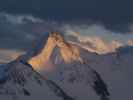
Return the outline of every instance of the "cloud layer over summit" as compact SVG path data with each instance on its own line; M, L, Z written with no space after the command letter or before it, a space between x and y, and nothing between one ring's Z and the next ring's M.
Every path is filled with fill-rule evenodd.
M116 41L120 43L125 45L125 43L126 45L129 41L130 45L133 38L133 27L131 24L129 27L130 31L124 32L115 32L112 30L107 29L103 24L99 23L79 23L79 21L75 22L71 21L72 22L63 22L61 23L57 21L50 21L35 17L31 16L33 15L23 14L10 14L2 12L0 14L0 48L17 49L21 49L23 50L28 49L34 45L34 41L40 37L46 32L51 31L59 31L63 33L65 33L66 37L70 37L77 38L82 37L82 39L85 38L95 37L100 39L106 43L111 43L112 41ZM79 33L79 35L78 37L73 34L74 33Z
M80 20L84 20L84 22L89 19L94 22L100 22L106 25L107 28L112 29L116 31L128 31L128 27L130 23L133 23L133 11L132 13L133 5L132 7L133 1L131 0L57 0L59 1L55 0L0 0L0 12L3 11L10 13L17 14L31 14L40 18L45 19L63 21Z
M14 0L1 0L0 3L0 10L3 11L14 13L28 13L44 18L49 18L62 20L67 19L67 20L72 19L83 19L88 18L96 20L101 20L106 23L110 24L117 23L126 23L132 21L133 13L132 14L133 5L132 7L133 1L131 0L109 0L110 1L104 0L57 0L59 1L53 0Z

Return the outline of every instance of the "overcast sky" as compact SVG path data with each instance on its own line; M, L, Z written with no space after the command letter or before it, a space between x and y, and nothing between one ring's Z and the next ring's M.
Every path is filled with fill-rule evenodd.
M46 31L46 30L53 29L53 27L58 28L68 29L81 32L81 34L86 35L92 35L92 34L101 36L107 40L113 39L123 41L125 41L129 39L132 39L133 35L132 36L133 30L133 5L132 7L133 1L131 0L0 0L0 48L4 47L13 48L18 47L22 48L23 46L27 46L31 44L31 40L33 40L34 36L35 36ZM55 21L55 23L47 23L43 21ZM26 16L25 15L31 16L30 17L22 18L22 16ZM65 23L65 25L60 27L61 24L58 23ZM119 34L122 35L126 35L124 36L119 36ZM14 16L17 15L19 16Z
M127 23L133 21L133 11L132 13L133 5L132 7L133 1L131 0L0 0L0 10L14 13L29 13L38 16L38 17L55 19L62 20L81 19L88 19L99 20L109 24L116 24Z

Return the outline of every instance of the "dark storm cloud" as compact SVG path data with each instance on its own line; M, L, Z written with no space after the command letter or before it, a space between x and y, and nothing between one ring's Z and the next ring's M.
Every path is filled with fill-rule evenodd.
M109 23L113 24L122 23L126 23L130 21L133 21L132 16L133 18L133 12L132 14L133 5L132 7L133 1L131 0L1 0L0 3L0 9L6 11L14 13L31 13L31 14L45 18L48 18L62 20L66 20L82 18L82 19L86 18L90 18L94 20L101 20L105 23L109 24Z
M20 14L31 14L38 17L51 20L66 21L79 20L83 20L90 19L96 22L96 21L100 21L101 23L105 24L106 28L116 31L119 31L124 32L129 30L128 28L128 24L133 22L133 11L132 13L133 5L132 7L133 1L131 0L0 0L0 11L3 11L11 13Z
M109 42L115 40L119 41L120 42L125 43L129 40L132 40L133 36L132 32L133 32L133 25L130 25L129 30L130 28L131 32L127 32L123 33L116 34L115 32L108 30L103 24L97 23L92 22L94 21L88 20L86 22L82 21L69 21L61 23L59 23L59 21L44 20L37 17L31 16L33 15L15 14L11 14L3 12L1 12L0 15L0 48L8 49L27 50L33 47L36 43L36 41L41 39L41 37L47 36L47 32L54 31L59 31L65 35L66 39L74 41L78 41L78 38L70 34L80 33L81 37L85 37L87 38L95 36L98 38L104 39L105 40ZM125 34L126 33L127 33L127 35ZM125 35L122 35L123 34ZM46 38L47 40L47 37Z
M44 22L40 19L30 16L27 15L23 16L17 16L4 13L0 13L0 48L12 48L16 49L14 48L25 49L31 47L31 42L35 39L37 38L35 37L39 37L41 36L40 32L41 33L48 31L49 26L47 24L47 28L46 28L44 23L42 24L40 23Z
M21 49L26 50L31 48L35 44L35 40L36 41L49 32L54 31L62 31L58 28L60 28L60 24L56 22L42 20L42 19L35 17L31 15L26 14L21 15L9 14L4 12L0 12L0 48Z

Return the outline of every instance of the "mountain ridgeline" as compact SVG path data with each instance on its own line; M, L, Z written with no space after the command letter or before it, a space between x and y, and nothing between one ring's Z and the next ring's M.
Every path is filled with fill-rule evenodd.
M14 97L21 100L21 99L20 95L27 96L34 96L43 94L42 95L43 99L52 100L84 100L89 99L89 96L85 96L88 98L82 99L84 98L80 99L77 97L81 95L75 95L76 93L73 89L73 93L69 92L69 89L66 89L67 85L76 86L86 84L84 88L90 87L91 89L87 90L89 95L89 92L92 89L96 94L96 95L100 97L101 100L110 100L110 93L108 89L108 87L106 83L95 69L94 70L92 65L91 67L86 59L81 57L81 52L83 52L82 48L76 45L70 43L66 41L63 37L63 36L56 32L48 33L48 37L44 42L43 38L38 45L41 45L41 47L35 49L21 56L19 56L16 60L9 62L11 63L4 64L0 66L0 95L10 95L14 98ZM45 67L46 69L50 65L45 63L53 63L51 64L55 69L54 71L54 68L51 72L45 72ZM42 69L43 71L43 75L39 73ZM45 76L46 73L49 75ZM80 91L80 86L79 89Z

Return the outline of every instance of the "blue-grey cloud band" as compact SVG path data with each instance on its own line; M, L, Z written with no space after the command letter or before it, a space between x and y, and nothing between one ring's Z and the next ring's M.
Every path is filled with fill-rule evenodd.
M130 44L133 37L133 33L132 35L133 28L131 23L129 26L129 31L121 32L116 32L112 30L107 29L103 24L99 22L95 23L94 22L90 20L86 21L89 23L84 23L84 21L80 20L75 21L63 22L62 23L55 21L48 20L44 20L40 18L34 17L31 15L18 15L1 12L0 15L0 48L19 49L27 49L31 48L32 44L34 44L33 42L44 34L49 31L60 31L63 33L67 33L66 37L67 36L68 36L72 38L78 38L71 35L70 34L74 32L76 32L80 33L81 37L98 37L106 41L107 42L109 42L113 40L116 40L125 44L128 40L130 40Z

